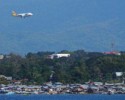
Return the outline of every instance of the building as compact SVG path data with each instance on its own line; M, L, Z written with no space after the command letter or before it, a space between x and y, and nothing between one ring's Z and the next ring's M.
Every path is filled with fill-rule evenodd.
M112 51L110 52L104 52L104 54L109 55L116 55L120 56L122 54L120 52L116 51Z
M49 55L50 60L51 59L64 57L69 57L71 55L69 54L51 54L53 55Z
M13 80L12 79L12 77L8 77L4 75L0 75L0 78L4 78L9 81Z
M1 61L4 57L5 56L0 54L0 59Z

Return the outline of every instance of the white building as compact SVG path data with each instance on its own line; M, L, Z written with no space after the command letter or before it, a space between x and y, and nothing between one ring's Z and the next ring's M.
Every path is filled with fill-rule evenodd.
M64 57L69 57L71 55L69 54L53 54L48 57L51 59Z
M0 55L0 59L1 61L4 57L4 55Z
M10 80L12 80L12 77L8 77L4 75L0 75L0 78L4 78L9 81Z

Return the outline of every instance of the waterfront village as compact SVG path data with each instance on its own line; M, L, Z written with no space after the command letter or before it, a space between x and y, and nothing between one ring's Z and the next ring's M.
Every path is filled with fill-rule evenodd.
M41 85L25 85L20 82L22 81L14 81L12 82L14 83L10 82L11 83L7 85L3 84L0 84L0 94L10 95L15 94L21 94L25 95L34 94L49 94L47 95L52 94L50 95L55 94L109 94L107 95L114 94L125 94L125 86L124 81L121 83L113 83L111 84L107 83L103 84L102 82L94 82L88 81L90 82L85 82L85 84L64 84L60 82L54 82L56 83L48 82L47 82ZM3 75L0 75L0 78L6 78L8 81L12 81L12 78L11 77L7 77Z
M10 95L15 94L22 94L26 95L33 94L49 94L47 95L52 94L110 94L108 95L113 94L125 94L125 79L120 83L110 83L104 82L106 83L100 82L91 82L93 81L86 82L83 84L64 84L60 82L55 82L53 83L52 81L44 83L45 84L39 85L26 85L22 83L22 80L13 80L12 77L8 77L3 75L0 75L0 79L4 78L5 79L7 80L9 84L5 85L6 84L0 84L0 94ZM58 58L63 56L68 57L71 55L67 54L63 55L61 54L55 55L55 54L48 57L51 59L52 59L56 56ZM117 72L118 76L120 76L121 73ZM52 77L52 75L49 76Z

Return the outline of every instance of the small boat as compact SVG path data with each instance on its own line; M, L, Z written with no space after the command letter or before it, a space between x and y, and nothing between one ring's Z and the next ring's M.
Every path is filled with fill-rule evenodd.
M8 92L4 95L12 95L16 93L14 92L10 91L12 92Z

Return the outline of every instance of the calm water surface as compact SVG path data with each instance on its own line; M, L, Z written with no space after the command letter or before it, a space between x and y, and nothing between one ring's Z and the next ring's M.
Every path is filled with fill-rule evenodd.
M125 100L125 94L123 95L99 95L95 94L97 95L0 95L0 100Z

